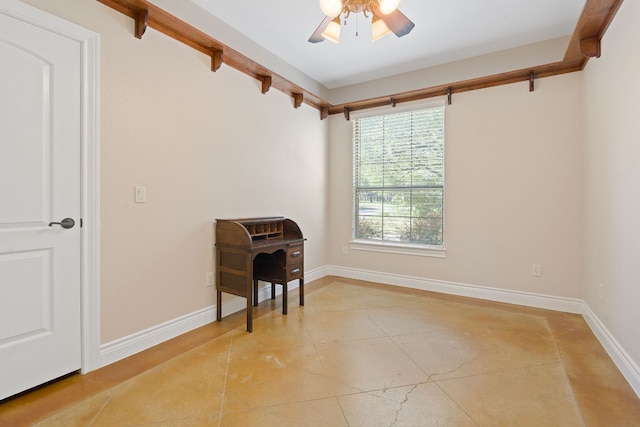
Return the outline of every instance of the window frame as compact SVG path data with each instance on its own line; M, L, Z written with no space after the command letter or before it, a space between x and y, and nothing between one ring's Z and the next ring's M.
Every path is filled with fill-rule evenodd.
M353 132L355 125L355 120L366 118L433 108L444 108L444 119L443 130L445 137L443 144L443 173L442 196L442 245L434 245L396 241L356 238L357 214L355 163L355 158L352 158L352 195L351 238L349 246L351 250L391 253L406 255L437 257L442 258L446 257L446 213L445 204L446 178L445 174L446 168L446 103L444 98L440 99L434 99L398 104L394 107L388 106L358 111L350 113L350 117L353 121L351 143L352 156L355 155L355 141L353 137Z

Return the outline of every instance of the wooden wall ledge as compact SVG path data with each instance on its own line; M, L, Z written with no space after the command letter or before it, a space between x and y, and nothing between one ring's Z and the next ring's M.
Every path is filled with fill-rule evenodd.
M361 100L335 105L296 85L282 76L276 74L235 50L211 37L146 0L97 0L100 2L134 19L134 37L142 38L147 28L150 27L191 47L211 57L211 70L216 71L223 65L227 65L252 77L260 82L261 92L265 93L272 87L290 96L294 107L298 108L304 103L319 110L321 120L332 114L343 114L348 119L349 113L353 111L441 96L447 96L451 101L451 94L518 82L527 81L532 91L534 78L541 78L583 70L590 57L600 57L600 41L619 8L623 0L587 0L572 36L563 60L559 62L457 82Z
M272 87L292 97L292 102L298 102L299 94L303 95L303 102L319 110L328 107L329 103L298 86L281 76L271 71L235 50L211 37L146 0L97 0L102 3L121 13L130 17L134 20L134 36L142 38L147 27L152 28L212 58L211 67L212 71L217 71L222 65L227 65L252 77L260 82L260 88L263 94Z

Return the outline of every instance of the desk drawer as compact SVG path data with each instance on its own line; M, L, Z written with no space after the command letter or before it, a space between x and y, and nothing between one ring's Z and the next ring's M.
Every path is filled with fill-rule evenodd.
M302 263L304 254L303 244L290 245L292 246L287 247L286 260L287 265L292 264L298 263Z
M302 262L297 264L292 264L287 266L287 276L286 280L288 281L296 279L300 279L303 278L303 266Z

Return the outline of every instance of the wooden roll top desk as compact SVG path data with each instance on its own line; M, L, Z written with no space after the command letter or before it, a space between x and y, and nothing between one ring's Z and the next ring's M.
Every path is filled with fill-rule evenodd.
M247 331L252 332L253 308L258 303L257 290L257 280L271 282L273 299L276 283L283 286L283 314L287 314L287 282L299 279L300 305L304 305L304 239L301 230L294 221L281 217L262 217L264 218L216 219L216 260L217 322L222 320L222 292L228 293L246 298L247 302Z

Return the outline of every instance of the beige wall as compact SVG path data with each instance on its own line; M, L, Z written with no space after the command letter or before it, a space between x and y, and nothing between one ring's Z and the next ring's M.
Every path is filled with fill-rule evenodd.
M132 35L134 21L93 0L29 0L27 2L101 34L101 254L102 344L193 312L215 303L215 290L206 286L206 273L212 271L213 219L240 216L284 215L296 220L308 239L305 261L307 271L324 266L327 123L319 120L319 112L305 105L295 110L290 98L274 90L262 96L258 82L226 66L215 73L209 71L209 58L151 29L139 40ZM135 185L146 185L148 203L134 204Z
M333 265L385 273L566 297L579 298L581 294L580 254L581 250L581 75L576 73L536 81L536 91L529 93L527 82L453 95L453 104L445 109L445 210L445 234L447 258L438 258L368 252L352 250L345 256L340 250L351 239L351 123L339 116L331 117L330 144L330 228L327 248L329 263ZM533 262L542 266L542 277L532 277L531 271Z
M584 299L609 331L638 366L640 362L640 341L637 327L640 323L640 225L640 86L637 81L640 58L637 53L640 42L640 28L638 24L640 5L637 1L624 1L602 42L602 57L590 61L584 73L585 109L584 194Z

